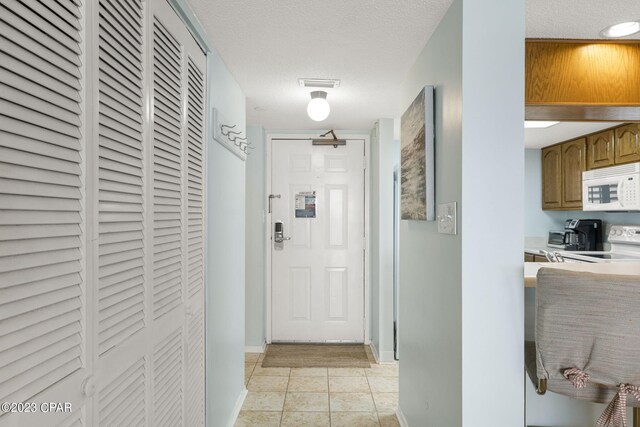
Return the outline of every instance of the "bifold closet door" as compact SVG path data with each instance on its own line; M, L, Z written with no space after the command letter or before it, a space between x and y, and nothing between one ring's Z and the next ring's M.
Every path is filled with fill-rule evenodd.
M97 291L91 294L94 308L92 352L97 390L93 410L88 414L87 425L113 426L130 425L150 425L147 392L150 334L149 323L148 294L151 290L145 253L145 208L147 170L145 166L147 120L144 113L145 100L148 96L144 83L145 79L145 3L140 0L99 0L93 17L98 27L94 39L97 56L93 63L97 68L97 85L94 89L97 99L94 133L98 148L90 152L89 168L97 173L89 183L89 216L94 238L89 240L90 276L97 285Z
M95 425L195 426L204 424L204 360L202 230L202 192L196 206L190 203L193 182L202 189L202 157L204 146L204 81L205 57L178 16L165 0L100 0L99 21L99 152L94 156L99 166L97 217L98 235L95 260L100 291L96 302L100 309L96 326L100 334L97 341L95 371L98 387L97 410L92 414ZM189 78L190 65L197 67L197 93Z
M153 148L152 160L153 230L152 242L153 270L153 322L161 326L154 335L156 346L152 361L153 393L155 413L154 425L162 426L187 425L204 426L204 276L203 249L204 216L203 203L205 109L205 57L185 27L177 24L177 15L164 3L157 3L152 15L153 39L152 122ZM184 324L169 320L179 303L183 304L177 311L179 317L187 314Z
M88 376L86 346L87 329L83 261L84 243L83 154L85 149L82 90L82 6L79 0L52 0L30 1L4 0L0 3L0 402L29 403L30 414L0 411L0 425L73 425L80 421L85 400L81 385ZM72 411L61 413L44 413L39 405L43 402L70 402Z
M185 26L166 0L93 0L85 4L78 0L0 0L0 402L70 402L72 411L57 413L0 413L0 426L199 426L204 425L204 195L206 58Z

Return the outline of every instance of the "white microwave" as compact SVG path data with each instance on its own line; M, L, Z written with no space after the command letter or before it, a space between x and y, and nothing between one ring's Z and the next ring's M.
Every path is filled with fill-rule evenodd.
M583 211L640 211L640 162L623 165L610 167L583 172L582 179Z

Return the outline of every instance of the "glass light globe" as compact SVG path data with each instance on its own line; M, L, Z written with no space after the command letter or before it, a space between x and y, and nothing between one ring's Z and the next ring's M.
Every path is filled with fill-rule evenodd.
M323 91L324 97L318 96L313 98L314 94L312 92L312 98L309 103L307 109L308 116L315 121L323 121L328 117L330 112L330 108L329 104L326 99L326 92Z

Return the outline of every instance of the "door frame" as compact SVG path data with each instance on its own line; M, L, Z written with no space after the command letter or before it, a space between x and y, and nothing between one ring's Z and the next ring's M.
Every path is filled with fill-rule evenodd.
M272 312L271 249L271 215L268 210L268 197L271 192L271 158L272 140L308 140L317 139L321 131L314 131L307 133L267 133L265 140L265 185L264 189L265 205L264 215L265 273L265 336L267 345L272 343ZM347 133L339 136L348 140L364 140L364 162L365 166L364 175L364 230L365 234L364 259L364 345L370 345L370 220L370 135L363 133Z

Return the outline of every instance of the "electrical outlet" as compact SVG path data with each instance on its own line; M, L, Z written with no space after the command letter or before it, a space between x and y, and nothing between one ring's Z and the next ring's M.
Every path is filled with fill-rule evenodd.
M450 234L454 235L457 234L457 202L449 202L451 203L439 204L437 207L437 211L438 233L445 234Z

